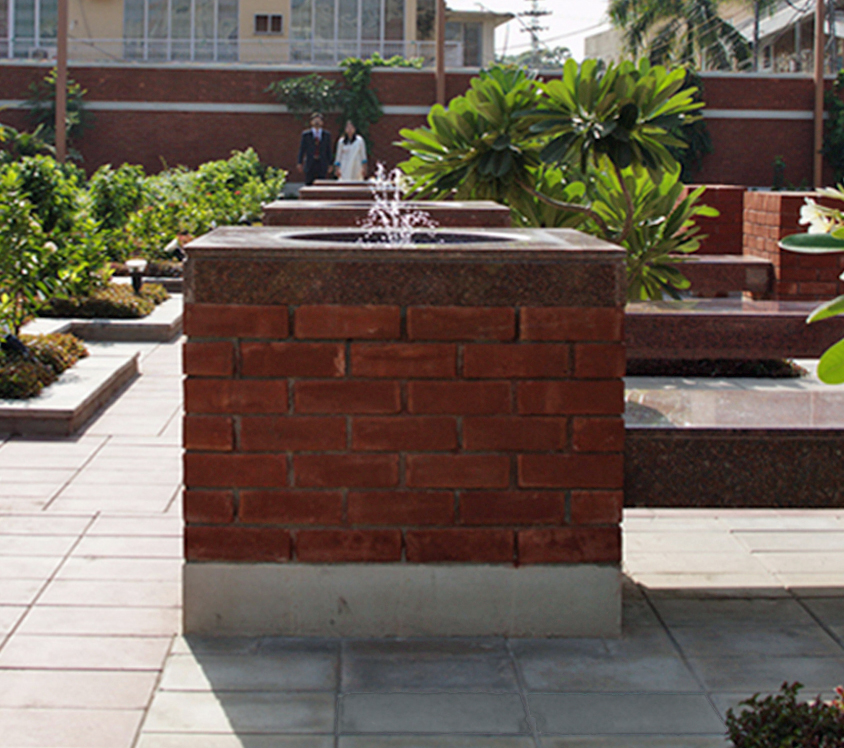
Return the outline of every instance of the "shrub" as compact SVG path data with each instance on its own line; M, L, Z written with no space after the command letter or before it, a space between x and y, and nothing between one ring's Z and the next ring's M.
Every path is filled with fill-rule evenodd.
M38 155L24 158L12 167L16 169L19 175L21 193L33 205L36 216L40 222L44 231L49 234L56 232L60 234L71 230L78 212L81 182L78 173L73 167L65 167L49 156Z
M100 167L92 176L88 185L88 191L91 201L92 215L100 224L103 229L109 231L123 228L131 213L140 208L143 202L144 169L140 166L124 164L115 170L110 164Z
M140 295L136 295L129 285L112 285L96 291L87 298L52 298L38 310L39 316L62 318L74 317L79 318L102 318L127 319L144 317L152 312L156 306L170 297L160 284L146 284L142 286Z
M840 748L844 742L844 705L840 688L838 698L831 704L826 704L819 698L810 703L797 701L797 695L803 684L796 682L790 685L786 682L782 685L780 693L762 698L758 694L740 703L747 708L736 715L732 709L728 709L726 722L729 737L736 748Z
M87 349L76 337L66 334L53 334L36 336L22 335L21 340L29 349L29 356L9 350L7 346L0 345L0 399L23 399L37 396L47 386L55 381L63 372L88 355Z
M55 252L55 246L48 243L40 224L34 214L33 206L21 193L19 174L15 168L8 168L0 174L0 266L0 327L16 335L24 321L32 315L45 295L51 290L50 278L46 269L51 254Z

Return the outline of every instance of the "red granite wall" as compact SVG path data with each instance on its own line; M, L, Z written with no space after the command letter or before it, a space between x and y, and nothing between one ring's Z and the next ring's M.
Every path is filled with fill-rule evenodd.
M819 255L800 254L780 249L778 245L779 240L791 234L805 232L807 227L798 224L800 210L807 197L813 197L813 192L746 192L744 200L744 253L764 258L774 264L777 280L776 294L778 298L790 300L813 300L831 298L844 292L844 284L838 277L844 269L844 255L837 254ZM814 197L821 204L840 206L840 202Z
M742 255L743 205L745 187L737 185L706 185L706 189L699 202L717 209L720 214L716 217L700 217L696 219L705 237L697 254L727 254ZM684 196L699 186L698 184L688 186L684 192Z
M428 303L207 303L201 294L189 296L185 321L185 476L186 560L191 561L336 562L619 563L623 475L623 303L620 260L612 276L620 280L608 299L591 306L539 307L534 302L476 305L465 296ZM278 271L293 279L325 272L311 292L330 296L332 281L348 270L304 262L298 270L249 269L269 279ZM217 278L232 297L248 287L209 258L207 271L199 265L187 275L190 289ZM401 294L432 276L423 264L395 260L389 272L409 275L401 287L387 280L383 293ZM459 284L469 274L483 286L492 269L462 270L443 269ZM595 275L580 292L603 296L608 287ZM257 290L265 299L281 293L277 281ZM375 267L368 286L372 298L382 292L371 287L384 272ZM357 293L356 287L338 279L337 294ZM444 286L433 281L434 297Z

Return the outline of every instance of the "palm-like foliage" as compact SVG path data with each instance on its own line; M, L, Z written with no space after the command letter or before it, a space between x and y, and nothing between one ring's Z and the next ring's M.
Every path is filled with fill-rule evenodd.
M613 26L623 30L625 43L630 53L636 58L645 49L652 63L663 64L670 62L694 65L701 69L716 69L723 70L747 67L750 59L750 48L743 36L718 13L719 0L610 0L608 11Z

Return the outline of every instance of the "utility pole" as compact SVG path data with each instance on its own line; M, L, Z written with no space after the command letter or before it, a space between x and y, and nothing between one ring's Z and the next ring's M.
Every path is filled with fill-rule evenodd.
M446 11L445 0L436 0L436 10L435 17L436 35L435 70L437 103L441 105L445 106L446 102L446 84L445 61L445 33L446 23L445 19Z
M68 27L69 23L68 10L68 0L58 0L57 37L57 61L55 116L55 136L56 158L61 163L65 162L67 153L66 138L67 86Z
M823 142L824 88L824 0L816 0L814 31L814 82L815 90L814 113L814 148L813 171L813 183L815 187L822 186L823 162L823 156L822 152Z
M517 15L522 18L529 19L524 22L522 30L529 33L531 38L531 67L536 68L538 64L540 50L542 46L539 37L540 32L545 30L549 27L541 25L539 18L549 15L552 12L539 7L539 0L526 0L532 4L530 10L524 11Z

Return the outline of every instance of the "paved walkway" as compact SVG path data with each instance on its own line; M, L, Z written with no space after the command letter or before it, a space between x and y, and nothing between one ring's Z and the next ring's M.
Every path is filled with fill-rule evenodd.
M844 511L766 511L638 510L625 513L625 625L621 640L422 640L396 641L253 639L207 640L178 637L180 432L179 344L141 346L143 375L96 421L74 439L0 439L0 744L5 748L581 748L723 748L724 710L751 692L776 690L783 680L800 679L812 696L844 682Z

